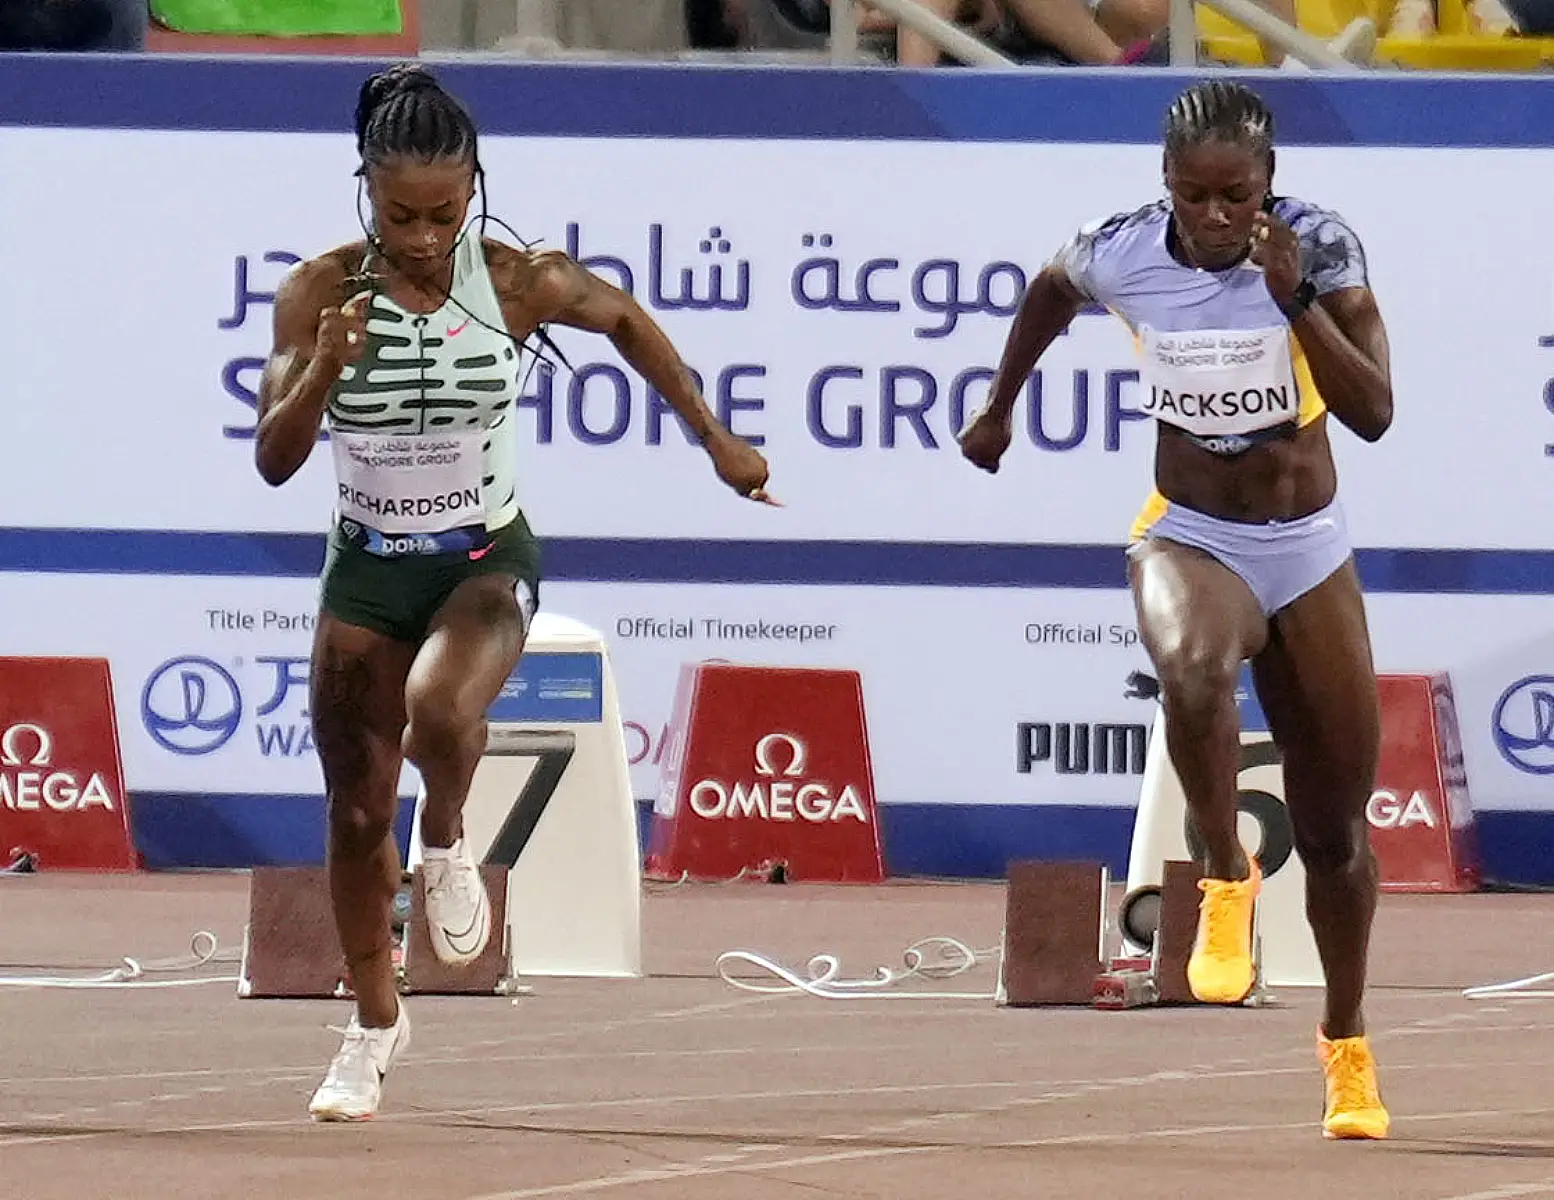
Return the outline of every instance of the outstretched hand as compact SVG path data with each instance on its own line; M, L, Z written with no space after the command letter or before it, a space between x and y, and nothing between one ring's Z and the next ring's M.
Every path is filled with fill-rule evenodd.
M720 429L708 436L705 445L718 477L741 496L760 503L776 506L782 505L765 490L771 469L756 447L724 430Z

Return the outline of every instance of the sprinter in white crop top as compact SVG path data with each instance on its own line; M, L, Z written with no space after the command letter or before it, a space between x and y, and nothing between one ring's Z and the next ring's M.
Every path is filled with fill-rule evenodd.
M764 502L768 470L761 454L714 419L674 347L638 303L559 253L532 254L480 236L484 221L465 222L481 174L475 128L467 112L423 66L403 64L371 76L361 88L356 115L357 147L373 220L366 238L299 265L276 293L274 347L260 383L255 465L266 482L280 486L310 457L326 420L336 477L335 510L321 584L321 610L311 663L310 710L327 793L330 879L336 925L356 1000L356 1012L309 1110L319 1120L360 1120L377 1112L383 1076L409 1040L409 1023L397 992L389 908L401 878L393 826L402 759L415 763L425 788L420 817L427 923L436 957L453 966L473 963L499 931L473 851L463 837L462 808L486 739L486 713L518 662L539 597L539 546L523 514L513 415L526 341L551 321L601 333L661 393L705 448L718 477L741 496Z
M1169 752L1205 848L1198 939L1187 972L1193 991L1204 1002L1241 1003L1254 987L1252 919L1263 867L1248 855L1237 834L1239 735L1235 691L1243 662L1250 662L1255 686L1283 759L1285 798L1307 886L1307 909L1326 974L1326 1003L1316 1046L1327 1083L1323 1134L1336 1138L1385 1138L1389 1127L1361 1014L1369 934L1378 888L1365 817L1379 753L1379 706L1362 596L1338 496L1328 418L1368 443L1385 434L1393 412L1387 339L1358 237L1336 213L1274 194L1273 116L1258 95L1239 83L1219 80L1192 85L1169 107L1164 136L1165 201L1094 223L1074 234L1033 282L1013 323L987 406L961 435L964 457L991 473L1010 443L1013 405L1038 357L1087 302L1103 304L1132 329L1141 359L1137 407L1156 418L1155 486L1130 534L1127 564L1142 637L1159 676Z

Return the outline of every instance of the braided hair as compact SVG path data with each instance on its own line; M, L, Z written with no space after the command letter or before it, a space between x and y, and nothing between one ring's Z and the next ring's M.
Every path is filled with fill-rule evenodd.
M399 63L371 76L361 85L354 121L357 146L361 161L358 174L398 156L426 163L444 158L467 162L480 174L475 124L464 106L442 87L431 71L417 63Z
M1216 141L1238 143L1272 162L1274 121L1272 112L1255 92L1240 83L1212 79L1194 85L1178 95L1169 108L1165 124L1165 150L1168 158L1173 158L1190 147Z
M478 157L477 132L469 111L445 89L430 70L418 63L399 63L368 77L361 86L353 121L360 163L355 173L358 179L357 211L370 245L382 245L361 214L362 183L369 170L397 157L425 163L448 159L468 163L473 170L479 196L476 237L483 237L487 220L494 220L527 248L533 247L500 219L488 214L484 172ZM534 349L471 311L452 295L451 286L441 299L454 304L479 325L512 340L522 348ZM567 366L571 365L542 324L532 335ZM376 277L368 273L364 259L360 274L348 282L376 285ZM542 351L533 351L528 369L547 359ZM527 373L519 386L527 386Z

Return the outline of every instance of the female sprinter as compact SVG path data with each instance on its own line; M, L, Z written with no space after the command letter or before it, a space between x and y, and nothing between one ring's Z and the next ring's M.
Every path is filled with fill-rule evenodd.
M450 965L472 962L493 929L488 895L462 832L461 810L487 735L485 713L518 661L539 596L539 548L519 505L514 411L524 342L550 321L607 334L623 357L662 393L701 440L717 475L740 495L764 502L768 465L711 415L671 343L635 301L559 253L531 253L461 230L481 175L475 127L465 109L424 68L404 64L370 77L360 91L354 126L373 223L368 237L297 266L275 296L274 346L259 391L256 469L272 485L284 484L309 457L327 412L337 481L336 510L321 582L321 611L311 661L311 718L329 797L328 868L337 928L358 1004L342 1044L309 1108L318 1120L370 1118L379 1107L382 1076L406 1045L410 1029L391 963L391 902L402 871L391 832L403 757L417 766L427 791L422 816L427 915L435 953Z
M1197 941L1189 965L1189 983L1200 1001L1236 1004L1253 986L1251 926L1261 869L1245 853L1236 832L1239 731L1234 694L1241 663L1247 659L1283 763L1287 803L1307 881L1307 909L1324 969L1327 996L1316 1042L1326 1081L1324 1134L1336 1138L1383 1138L1389 1126L1363 1024L1362 1000L1378 881L1364 814L1378 757L1379 708L1365 612L1336 486L1327 413L1368 443L1382 437L1393 417L1388 345L1358 238L1337 216L1302 201L1273 196L1273 117L1258 96L1240 84L1215 80L1190 87L1170 107L1165 129L1164 172L1168 200L1082 229L1032 283L1013 324L987 406L960 439L965 457L991 472L1010 443L1013 402L1037 359L1086 302L1100 302L1122 317L1140 341L1142 410L1158 419L1155 489L1131 533L1128 568L1142 637L1161 681L1167 745L1206 848Z

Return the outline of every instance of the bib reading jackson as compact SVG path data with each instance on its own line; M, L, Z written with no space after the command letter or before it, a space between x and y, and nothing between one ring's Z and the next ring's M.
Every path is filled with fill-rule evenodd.
M333 431L331 436L338 486L339 516L386 534L434 534L471 526L485 527L485 510L482 485L484 431L389 436Z
M1146 326L1141 329L1142 370L1144 387L1142 412L1200 437L1211 438L1251 434L1298 420L1300 399L1292 368L1288 326L1257 329L1160 332Z

